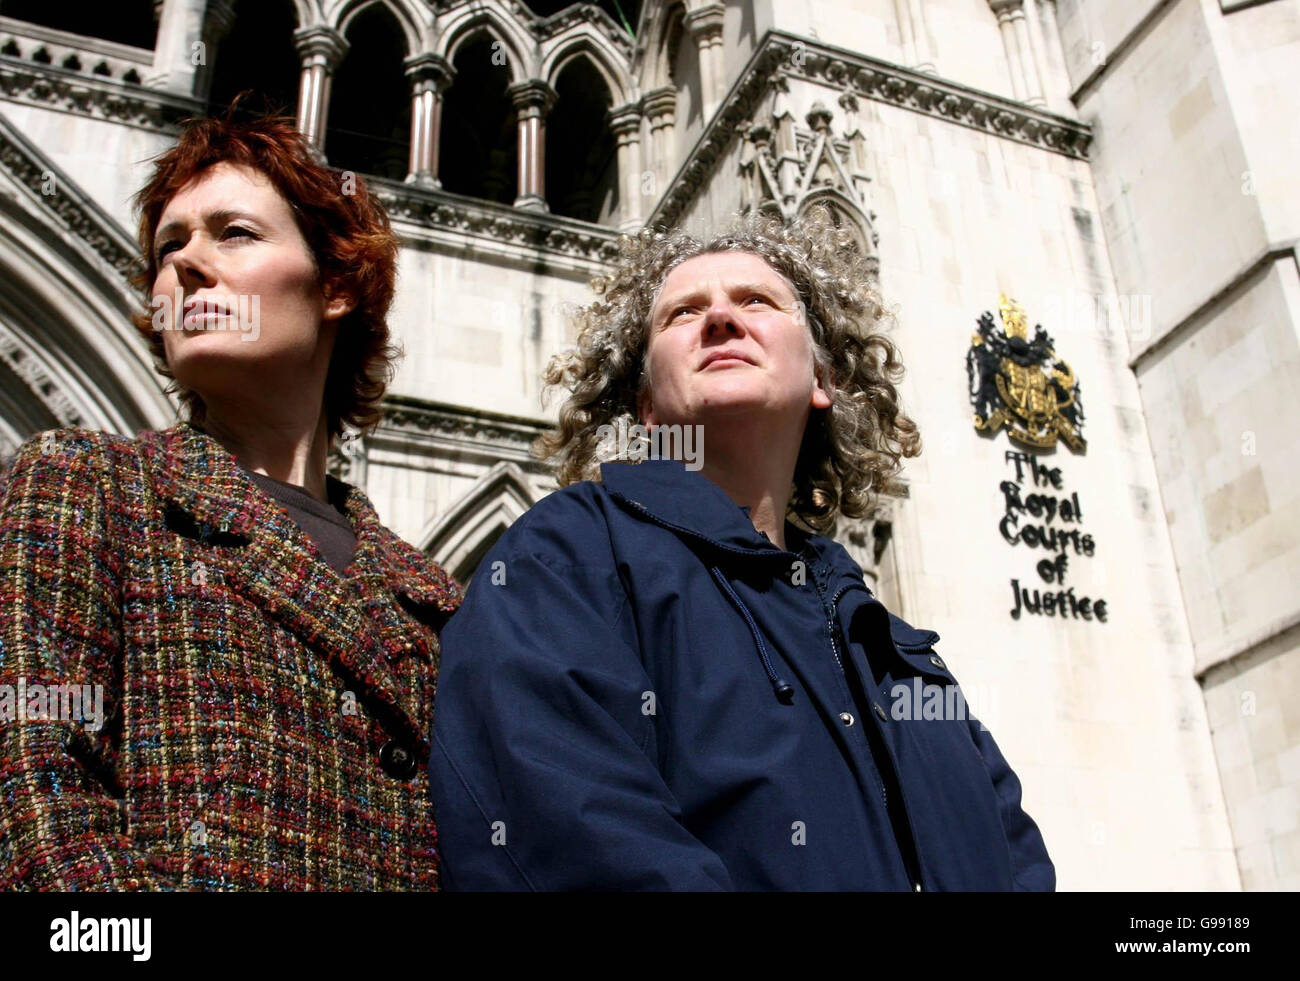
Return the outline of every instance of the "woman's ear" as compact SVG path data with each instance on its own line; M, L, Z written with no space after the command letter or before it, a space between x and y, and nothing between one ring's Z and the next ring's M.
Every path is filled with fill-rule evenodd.
M333 286L329 286L324 289L325 307L322 318L327 321L338 320L354 310L356 306L356 299L344 290L336 290Z
M810 406L815 409L827 409L831 407L833 400L833 388L828 379L823 378L823 369L814 363L814 385L810 397ZM829 371L825 372L829 376Z

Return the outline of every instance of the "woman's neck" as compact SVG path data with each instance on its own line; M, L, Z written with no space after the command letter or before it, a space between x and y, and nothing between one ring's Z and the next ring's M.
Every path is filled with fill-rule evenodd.
M326 469L330 440L325 411L316 412L314 419L306 413L296 414L282 406L276 415L268 415L262 407L254 408L246 405L214 404L207 402L201 426L235 457L244 468L303 488L321 501L329 501L326 486Z
M735 504L748 508L752 524L780 549L786 550L785 519L791 496L794 473L803 430L792 428L788 434L752 426L731 427L724 433L716 423L705 427L702 473L725 491Z

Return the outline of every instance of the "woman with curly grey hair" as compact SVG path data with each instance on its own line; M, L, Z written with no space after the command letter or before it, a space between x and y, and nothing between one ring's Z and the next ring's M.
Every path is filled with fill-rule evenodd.
M967 712L956 680L934 649L939 635L897 619L874 597L847 551L826 536L840 516L862 516L920 446L916 426L901 410L895 383L902 370L863 257L822 213L788 225L756 216L714 239L646 232L623 242L622 259L578 317L577 347L553 360L547 379L571 392L540 451L558 462L559 489L515 523L488 554L445 638L429 768L447 889L1052 890L1056 875L1036 825L1020 807L1020 784L987 730Z
M641 403L650 393L649 361L644 356L651 333L650 313L671 272L687 278L698 264L677 268L702 256L729 253L750 258L731 261L751 265L757 258L781 279L808 331L816 377L826 384L827 405L818 404L802 434L790 499L790 513L815 531L831 531L838 515L858 519L871 511L873 490L891 491L901 457L918 455L921 445L915 424L901 411L895 383L903 370L894 346L882 329L889 320L866 263L848 231L834 227L823 211L787 226L772 218L757 215L707 243L683 233L656 235L646 232L626 242L618 269L593 285L601 297L577 314L578 345L552 361L545 380L572 392L560 411L559 427L541 440L542 455L558 457L560 485L597 477L600 429L641 414Z

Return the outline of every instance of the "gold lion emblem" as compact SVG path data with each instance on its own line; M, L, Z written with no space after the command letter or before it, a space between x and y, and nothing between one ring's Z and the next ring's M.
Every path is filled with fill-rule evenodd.
M1059 437L1077 452L1087 449L1081 431L1084 418L1078 381L1069 365L1054 352L1052 340L1040 324L1036 327L1033 340L1029 340L1025 313L1018 303L1001 293L999 308L1004 329L997 330L991 311L981 315L967 355L968 378L976 430L993 434L1005 426L1011 439L1032 447L1051 448Z

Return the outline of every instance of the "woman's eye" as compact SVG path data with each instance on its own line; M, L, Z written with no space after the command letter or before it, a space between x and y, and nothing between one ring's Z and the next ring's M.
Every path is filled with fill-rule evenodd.
M226 228L222 234L222 239L237 237L257 238L256 233L245 227L232 225ZM168 253L180 247L180 243L176 240L169 240L157 248L156 260L159 264Z

